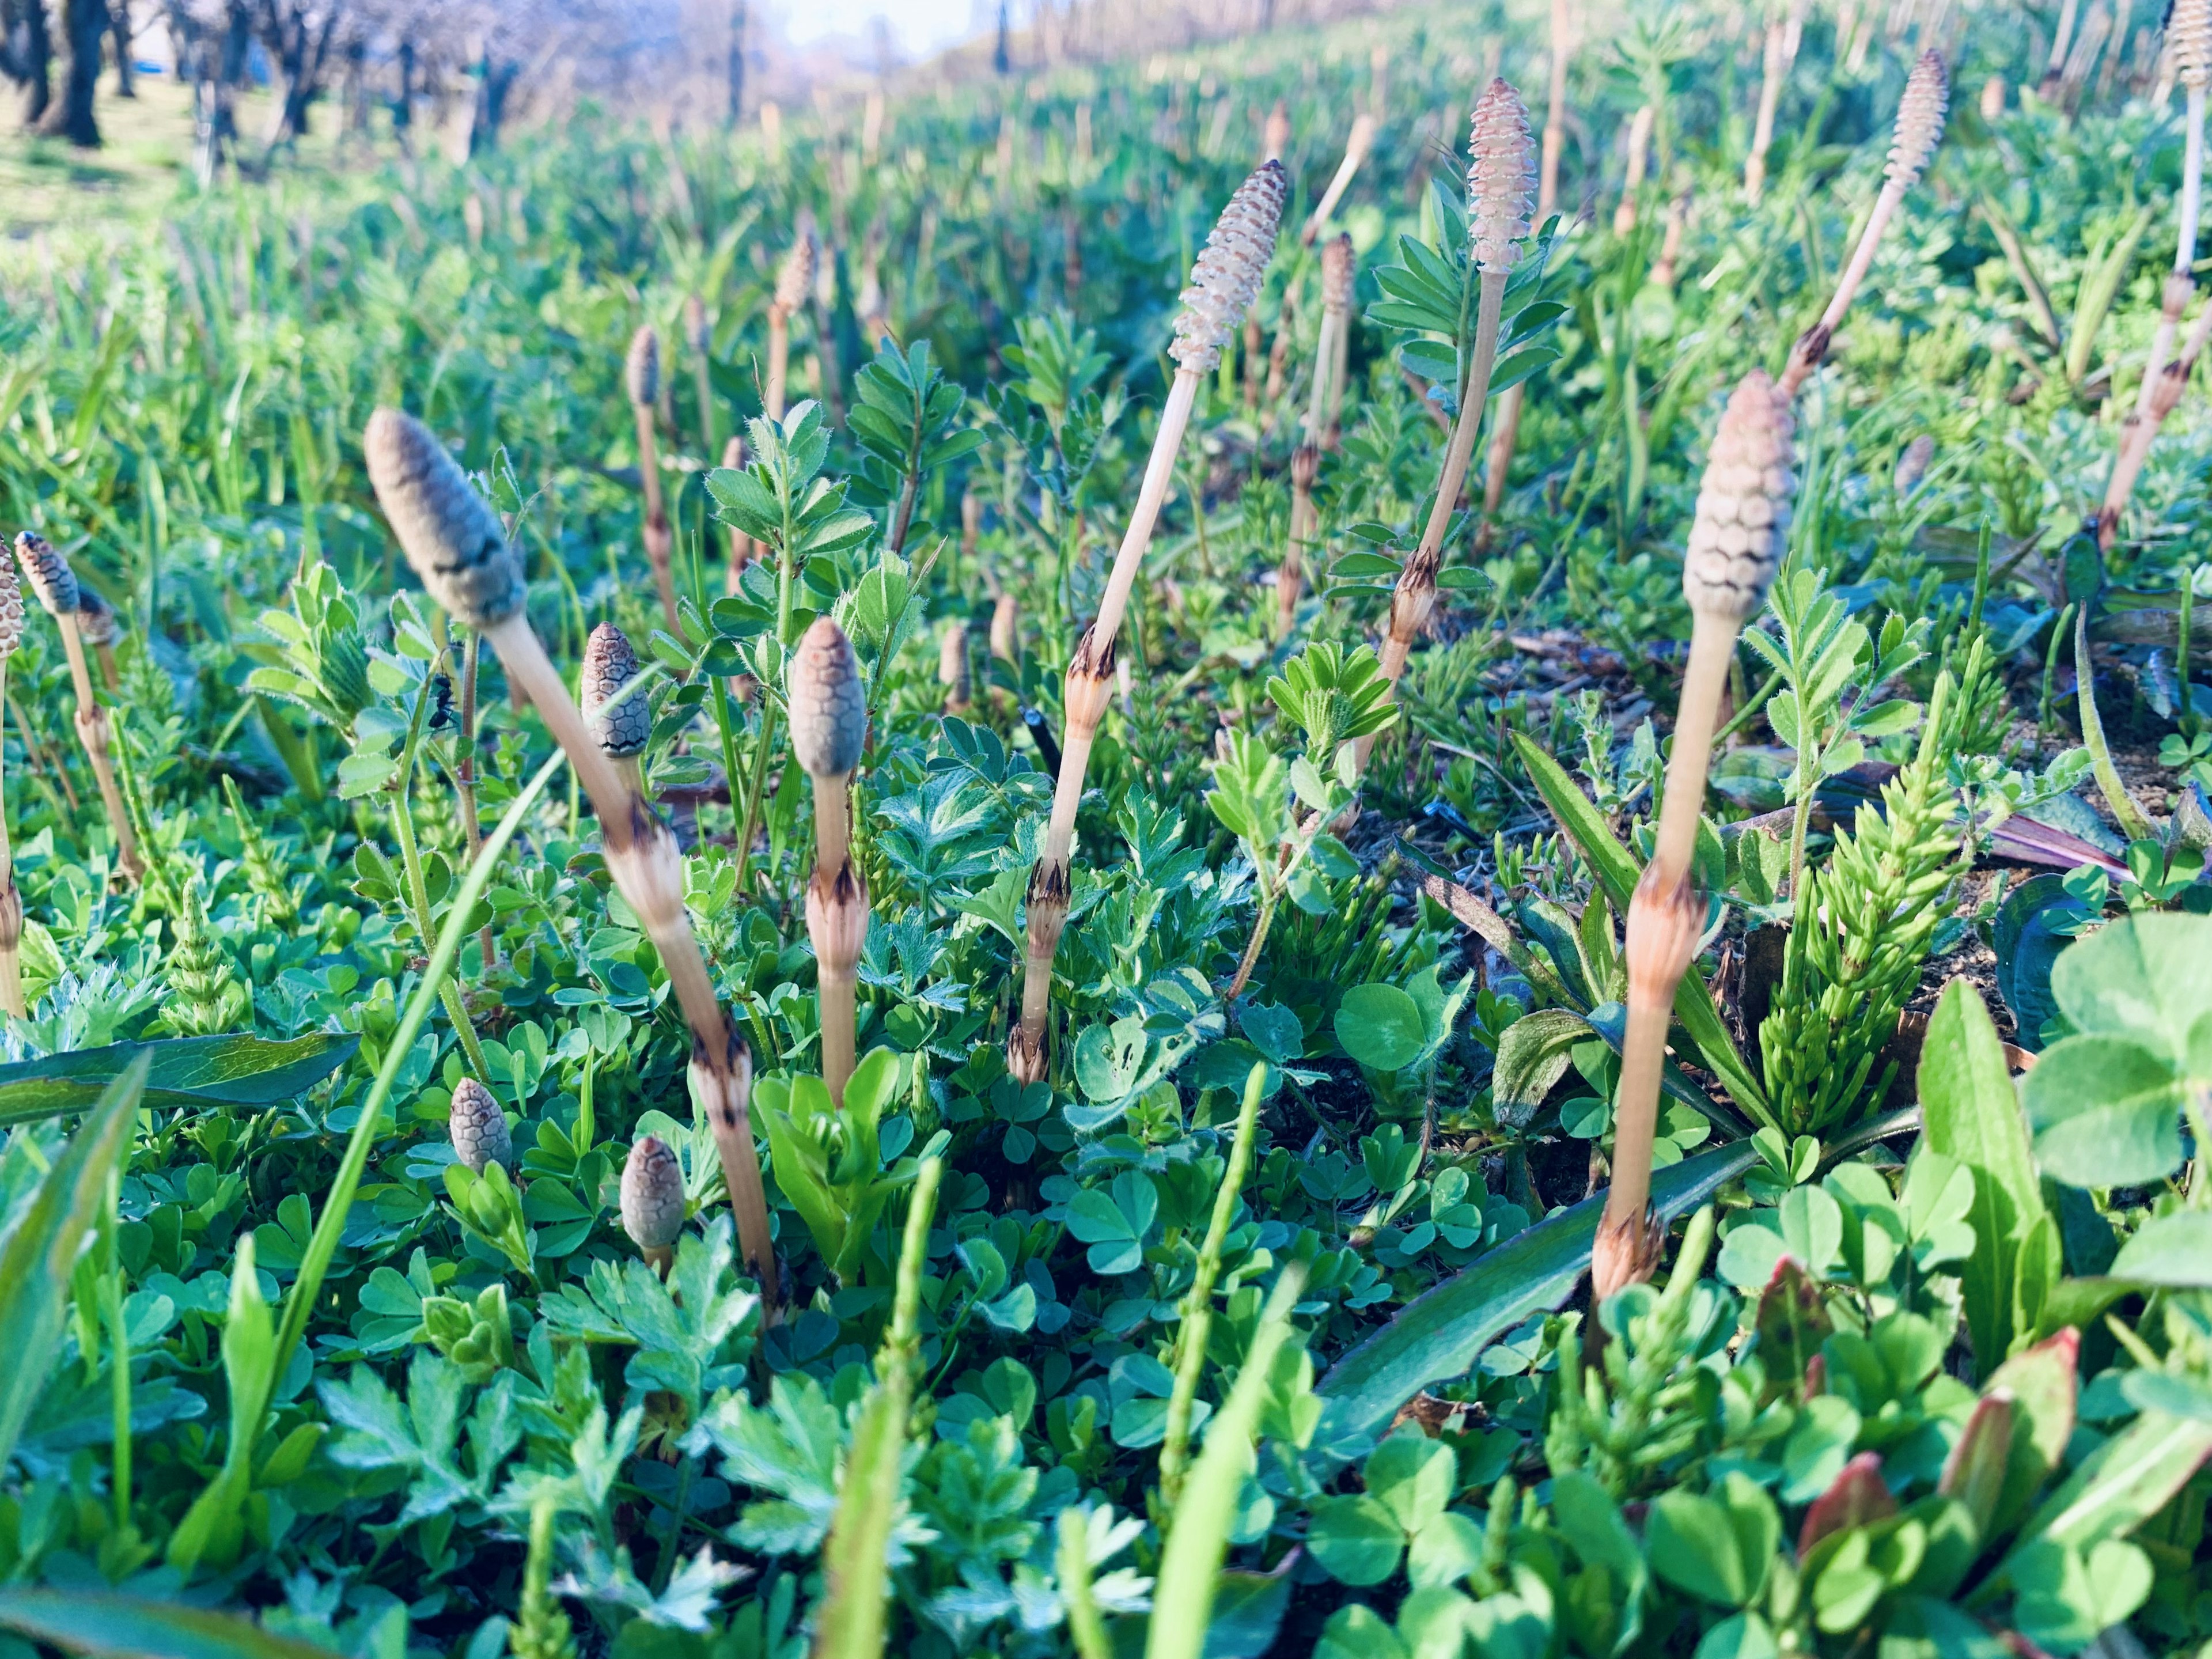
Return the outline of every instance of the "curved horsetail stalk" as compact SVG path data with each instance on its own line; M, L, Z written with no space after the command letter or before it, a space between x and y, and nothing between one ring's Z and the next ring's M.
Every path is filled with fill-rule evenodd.
M1900 99L1883 187L1823 316L1797 339L1779 384L1784 395L1793 397L1806 379L1820 367L1900 203L1929 163L1943 133L1948 96L1948 70L1941 56L1932 49L1922 53L1911 72Z
M112 758L111 722L106 708L98 702L90 677L79 621L82 591L65 556L42 537L25 530L15 539L15 553L24 577L42 607L52 617L63 640L76 699L76 727L100 792L103 805L117 848L116 876L134 884L144 875L136 835L118 782Z
M1278 637L1286 635L1291 629L1303 586L1306 552L1314 541L1316 526L1311 491L1318 475L1320 450L1328 432L1343 334L1346 329L1356 258L1349 235L1341 234L1324 245L1320 259L1323 307L1316 347L1308 411L1300 444L1294 453L1291 467L1293 496L1285 557L1278 574Z
M780 266L769 310L769 352L763 409L771 420L781 422L787 410L790 319L805 302L812 289L817 254L811 224L802 224L797 237Z
M679 630L672 568L672 536L665 506L659 474L655 425L661 374L660 353L657 332L649 325L641 326L633 337L625 363L626 390L633 411L644 500L643 539L665 619L672 632Z
M2207 92L2212 86L2212 0L2175 0L2165 27L2170 53L2185 91L2185 147L2175 258L2163 285L2161 310L2134 408L2123 423L2121 437L2097 521L2100 546L2108 550L2117 539L2120 520L2159 429L2178 403L2211 326L2212 304L2201 314L2179 358L2170 356L2181 318L2197 288L2191 274L2200 222Z
M1065 678L1063 747L1045 847L1033 870L1028 890L1028 933L1021 1018L1008 1038L1008 1070L1022 1083L1042 1080L1046 1071L1045 1029L1053 964L1069 900L1069 854L1087 760L1113 689L1115 638L1168 489L1200 380L1215 369L1233 330L1250 309L1275 246L1288 180L1281 163L1271 160L1249 175L1224 208L1194 264L1168 354L1177 362L1134 508L1115 557L1096 617L1078 641ZM996 651L1000 635L994 617L993 643Z
M386 408L373 414L363 439L369 477L379 501L411 567L436 602L490 642L517 691L529 699L564 753L599 816L606 868L659 953L691 1033L690 1088L714 1131L744 1256L771 1309L777 1303L777 1273L761 1168L750 1124L751 1056L720 1006L684 908L683 863L670 832L592 735L528 619L523 569L495 514L433 434L408 414Z
M1704 475L1684 561L1683 585L1693 618L1689 658L1678 709L1655 849L1629 905L1625 949L1628 981L1626 1036L1616 1103L1612 1180L1592 1250L1593 1290L1599 1300L1650 1276L1660 1256L1659 1228L1650 1212L1650 1182L1662 1069L1676 988L1692 959L1705 924L1706 902L1692 876L1692 862L1719 707L1741 629L1762 603L1786 539L1794 495L1792 419L1789 396L1760 370L1741 381L1723 414Z
M1382 675L1393 688L1402 675L1413 643L1433 611L1444 538L1454 514L1485 409L1498 347L1505 287L1530 231L1538 159L1522 100L1504 79L1494 79L1475 107L1471 129L1468 188L1469 234L1480 285L1474 358L1447 447L1436 497L1419 543L1400 575L1380 658ZM1372 733L1358 740L1357 755L1363 766L1375 742Z

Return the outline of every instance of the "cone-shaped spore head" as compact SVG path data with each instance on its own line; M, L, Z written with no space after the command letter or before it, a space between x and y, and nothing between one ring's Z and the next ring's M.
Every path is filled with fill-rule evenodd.
M1349 307L1357 263L1350 234L1342 232L1322 245L1321 261L1322 285L1325 307L1340 312Z
M1893 187L1908 190L1929 163L1942 135L1948 108L1948 72L1942 57L1932 49L1923 53L1911 72L1899 108L1885 176Z
M673 1244L682 1231L685 1209L684 1172L674 1152L658 1137L647 1134L635 1142L626 1159L620 1183L620 1208L624 1230L641 1249L664 1249Z
M1794 423L1788 398L1763 370L1754 370L1740 382L1721 416L1701 483L1684 563L1684 591L1693 612L1742 621L1761 605L1787 537L1795 490L1793 444Z
M398 410L379 409L371 417L363 441L368 469L376 496L410 565L432 596L453 616L480 631L501 623L523 607L526 591L520 563L507 544L498 518L440 441L422 422Z
M18 576L13 563L0 556L0 661L3 661L19 648L23 635L26 614Z
M119 622L116 613L107 600L89 585L79 583L76 618L80 634L86 643L95 647L113 646L120 633Z
M453 1091L448 1130L458 1157L470 1169L480 1174L490 1164L512 1167L513 1150L511 1133L495 1095L474 1077L464 1077Z
M74 616L79 606L80 587L67 559L44 538L31 531L19 532L14 547L23 575L43 609L54 617Z
M818 617L804 635L787 670L788 708L793 751L810 777L844 776L859 766L866 740L867 720L866 693L856 654L844 630L830 617Z
M1271 159L1247 177L1225 206L1192 268L1191 284L1182 292L1182 309L1173 325L1176 338L1169 351L1182 369L1204 374L1218 364L1220 351L1251 307L1274 251L1287 185L1287 175L1280 161Z
M2185 87L2199 90L2212 85L2212 0L2173 0L2166 23L2166 34L2173 56L2175 72Z
M635 407L650 407L659 400L660 374L660 355L658 334L650 325L638 327L632 338L625 362L626 388L630 403Z
M612 708L607 707L639 673L639 663L629 640L613 623L602 622L591 631L584 653L580 684L580 702L592 738L607 754L622 758L635 756L645 750L650 734L651 717L648 698L641 691Z
M1468 204L1471 244L1478 268L1486 271L1510 271L1520 257L1521 243L1530 233L1537 182L1537 151L1523 104L1515 89L1501 78L1494 78L1475 106L1471 130Z

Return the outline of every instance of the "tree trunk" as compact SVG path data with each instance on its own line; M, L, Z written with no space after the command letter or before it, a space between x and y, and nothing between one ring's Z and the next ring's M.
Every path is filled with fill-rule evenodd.
M506 60L493 61L487 47L480 58L475 104L469 136L469 155L472 157L495 149L511 89L520 73L520 64Z
M22 124L27 128L36 128L48 112L51 101L51 69L53 52L43 0L22 0L11 14L9 32L9 75L23 87Z
M416 52L412 40L404 40L399 46L398 55L398 87L392 109L392 118L394 133L404 151L411 149L412 107L416 94L415 76Z
M1006 76L1011 70L1009 0L999 0L996 40L993 60L994 70L1000 76Z
M135 30L131 15L129 0L112 0L110 10L110 27L116 67L116 96L132 99L136 97L134 64Z
M64 137L77 147L95 148L101 143L94 108L98 78L109 23L105 0L64 0L62 21L70 54L60 100L48 108L37 130L44 135Z

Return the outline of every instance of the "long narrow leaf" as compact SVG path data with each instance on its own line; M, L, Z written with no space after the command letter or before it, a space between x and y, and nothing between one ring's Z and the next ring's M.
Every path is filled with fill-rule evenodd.
M85 1110L143 1054L149 1062L143 1104L163 1109L200 1106L264 1107L291 1099L345 1063L359 1048L358 1036L317 1033L287 1041L271 1041L243 1036L222 1036L119 1043L0 1066L0 1127Z
M8 1356L5 1380L0 1382L0 1469L3 1469L23 1426L46 1386L49 1363L66 1317L78 1255L106 1199L108 1180L128 1146L149 1065L143 1056L109 1085L41 1183L27 1212L0 1249L0 1351Z
M326 1649L267 1632L247 1620L207 1609L121 1595L73 1590L0 1589L0 1626L55 1647L109 1659L331 1659Z
M1610 903L1625 915L1642 871L1632 854L1616 841L1603 818L1555 761L1523 732L1512 733L1518 751L1545 803L1585 858ZM1695 971L1683 975L1677 991L1674 1015L1697 1050L1698 1061L1717 1077L1732 1098L1762 1125L1774 1122L1765 1091L1745 1064L1705 982Z

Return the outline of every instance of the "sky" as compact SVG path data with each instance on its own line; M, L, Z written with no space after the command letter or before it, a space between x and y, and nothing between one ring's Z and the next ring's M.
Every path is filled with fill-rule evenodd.
M866 37L873 18L880 15L889 22L893 37L904 56L918 57L973 36L987 15L995 18L995 6L981 3L981 0L783 0L775 7L784 37L795 46L803 46L829 36Z

